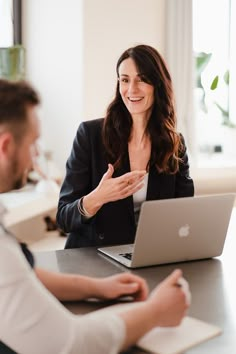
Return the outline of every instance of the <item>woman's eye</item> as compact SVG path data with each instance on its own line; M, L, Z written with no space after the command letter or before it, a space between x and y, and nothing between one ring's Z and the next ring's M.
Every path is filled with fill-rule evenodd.
M139 76L139 80L137 81L142 82L146 82L145 78L143 76Z

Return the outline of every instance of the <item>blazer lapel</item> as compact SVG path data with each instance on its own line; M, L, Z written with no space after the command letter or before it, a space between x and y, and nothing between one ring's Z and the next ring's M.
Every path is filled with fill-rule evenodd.
M122 166L114 173L114 177L117 177L127 173L130 172L130 164L128 152L128 145L125 153ZM132 195L122 200L122 204L126 205L123 207L127 208L127 212L129 215L133 223L134 223L134 208L133 197Z
M155 166L152 166L149 171L149 176L148 180L147 193L146 200L152 200L161 199L161 180L160 175L157 170Z

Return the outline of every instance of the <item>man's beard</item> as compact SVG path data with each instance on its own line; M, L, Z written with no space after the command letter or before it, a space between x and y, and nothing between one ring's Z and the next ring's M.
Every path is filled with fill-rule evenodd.
M13 188L11 189L17 190L15 189L19 189L21 188L26 184L28 171L24 171L21 176L18 177L13 183ZM17 168L17 163L16 166ZM17 169L16 170L17 172Z
M13 188L14 190L19 189L23 187L25 183L24 183L22 178L20 178L14 182Z
M2 182L0 182L0 192L7 192L13 190L22 188L26 183L27 180L28 170L23 171L20 175L19 173L20 169L19 170L18 156L16 155L13 160L12 158L9 162L8 168L6 168Z

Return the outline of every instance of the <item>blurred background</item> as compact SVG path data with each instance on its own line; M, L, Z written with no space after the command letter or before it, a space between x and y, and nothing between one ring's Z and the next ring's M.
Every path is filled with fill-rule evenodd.
M23 46L25 62L25 76L38 90L42 99L40 114L42 125L42 146L54 164L63 174L65 170L65 163L70 151L77 127L81 121L102 117L114 93L116 82L115 66L118 58L123 51L129 47L141 43L145 43L154 46L165 58L173 79L178 116L178 128L184 134L187 144L193 173L196 178L209 175L209 169L217 172L220 178L235 173L236 157L236 102L233 97L236 84L236 66L231 64L236 62L235 37L236 14L235 0L128 0L70 0L66 2L62 0L0 0L0 47L4 48L19 45Z

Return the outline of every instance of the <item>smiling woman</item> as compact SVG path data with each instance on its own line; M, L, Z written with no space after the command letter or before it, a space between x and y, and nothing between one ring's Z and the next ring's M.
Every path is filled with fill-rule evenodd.
M117 78L115 97L108 107L105 118L84 122L80 125L75 138L71 154L67 162L67 173L61 191L57 216L58 223L65 232L70 234L67 241L66 248L112 244L133 243L141 204L145 200L165 199L192 196L194 192L193 183L189 175L189 169L188 158L183 137L176 129L176 119L171 78L163 58L155 48L147 45L138 45L125 50L118 60L116 68Z

